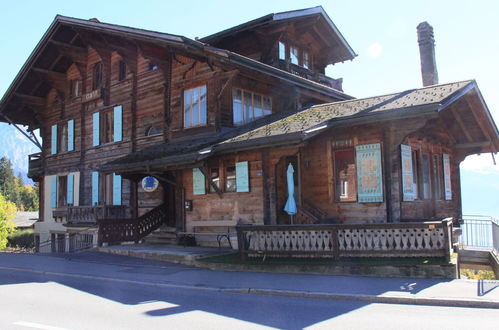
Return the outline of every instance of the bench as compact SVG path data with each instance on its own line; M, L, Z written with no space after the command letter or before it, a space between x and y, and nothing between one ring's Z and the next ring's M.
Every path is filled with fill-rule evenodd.
M196 236L209 236L216 237L219 248L221 248L221 241L225 238L229 244L230 248L233 249L232 243L230 239L231 232L230 228L236 224L231 221L196 221L199 223L192 226L192 231L177 232L176 234L178 242L182 238L184 238L183 242L184 248L188 241L185 239L189 237L195 239ZM207 227L226 228L226 230L222 230L210 232L200 232L196 230L202 227L204 228Z

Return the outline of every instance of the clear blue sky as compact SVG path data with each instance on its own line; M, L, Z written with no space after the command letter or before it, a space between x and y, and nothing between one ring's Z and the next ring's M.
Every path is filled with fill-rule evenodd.
M260 1L158 1L80 1L41 1L10 1L2 3L0 14L0 43L2 47L0 54L0 96L4 93L39 40L57 14L87 19L97 17L100 21L183 35L191 38L205 36L269 13L322 5L352 47L359 56L352 61L336 65L327 71L331 77L344 77L344 91L357 97L388 93L421 86L416 27L421 21L428 21L435 29L437 65L441 83L475 78L496 122L499 123L499 62L497 57L499 53L499 18L499 1L489 0L461 1L390 1L386 0L370 1L302 1L286 0ZM493 166L490 154L474 159L467 159L463 164L462 176L463 204L464 213L479 213L499 216L499 166Z

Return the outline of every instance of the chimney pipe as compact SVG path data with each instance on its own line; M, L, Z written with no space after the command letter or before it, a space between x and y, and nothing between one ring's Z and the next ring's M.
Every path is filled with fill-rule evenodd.
M418 41L420 54L421 68L423 86L426 86L438 84L438 75L436 66L435 51L435 44L433 30L432 26L426 22L421 22L417 27Z

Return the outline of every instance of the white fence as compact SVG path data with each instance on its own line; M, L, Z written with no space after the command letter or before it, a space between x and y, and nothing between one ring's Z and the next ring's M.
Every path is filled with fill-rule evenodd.
M463 218L463 222L461 226L462 233L459 239L459 244L467 248L470 248L492 250L495 246L496 251L499 250L498 246L499 244L499 220L490 216L470 215L465 215Z

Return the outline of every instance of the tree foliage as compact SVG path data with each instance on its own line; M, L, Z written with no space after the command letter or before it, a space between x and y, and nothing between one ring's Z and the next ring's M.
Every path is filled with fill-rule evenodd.
M4 249L7 244L7 239L8 235L14 232L15 228L14 224L11 219L16 215L16 207L14 203L6 200L3 195L0 194L0 249Z
M33 186L23 184L22 176L15 177L11 162L7 157L2 157L0 160L0 193L4 196L6 200L10 201L16 204L17 208L21 211L37 211L39 206L38 187L37 183Z

